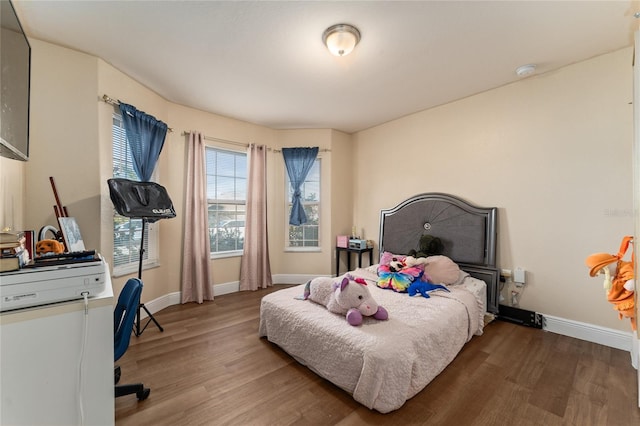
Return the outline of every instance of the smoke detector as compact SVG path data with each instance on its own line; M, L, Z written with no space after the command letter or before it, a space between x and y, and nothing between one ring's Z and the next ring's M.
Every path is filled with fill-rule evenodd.
M526 64L528 65L523 65L518 67L515 71L518 76L521 77L525 77L530 75L534 73L536 69L536 65L534 64Z

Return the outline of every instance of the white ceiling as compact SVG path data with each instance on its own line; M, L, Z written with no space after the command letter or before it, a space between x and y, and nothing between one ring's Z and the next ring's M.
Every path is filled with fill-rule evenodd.
M536 63L538 74L632 45L633 30L639 25L633 14L640 10L638 1L332 1L72 1L14 0L15 7L27 35L98 56L170 101L206 111L278 129L303 128L334 128L350 134L409 114L517 81L514 69L522 64ZM325 28L342 22L358 26L363 38L351 55L339 58L329 54L320 39Z

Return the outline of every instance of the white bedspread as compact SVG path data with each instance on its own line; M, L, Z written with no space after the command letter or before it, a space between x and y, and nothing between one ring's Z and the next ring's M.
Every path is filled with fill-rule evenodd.
M482 333L486 287L483 281L468 277L459 285L449 286L450 292L434 291L428 300L418 295L413 297L378 288L374 284L376 277L370 270L358 269L351 274L370 280L369 288L376 301L389 311L389 319L382 322L366 316L362 325L357 327L350 326L343 316L331 313L322 306L309 301L294 299L303 293L304 285L284 289L265 296L261 303L259 335L278 345L298 361L351 394L355 400L368 407L384 413L397 409L421 390L451 362L463 346L473 335Z

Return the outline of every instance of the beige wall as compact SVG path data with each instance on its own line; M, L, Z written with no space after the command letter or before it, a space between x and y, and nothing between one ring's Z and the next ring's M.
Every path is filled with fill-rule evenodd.
M54 202L47 176L54 176L63 202L78 219L88 247L95 247L110 260L112 223L106 181L111 172L111 106L97 100L104 93L128 102L168 123L174 130L168 137L159 164L160 183L169 189L179 217L159 222L161 267L145 271L144 302L178 291L181 269L185 147L184 130L196 130L217 138L265 144L274 150L287 146L318 146L332 151L323 153L323 230L321 251L313 253L285 252L284 171L281 154L272 151L269 161L269 230L273 274L334 274L335 235L348 233L354 224L370 239L378 240L379 209L391 207L409 196L428 191L450 192L478 205L499 207L499 263L502 268L524 267L530 273L520 306L547 314L606 327L628 330L627 323L619 322L604 298L600 278L589 278L583 259L592 252L616 250L621 236L633 232L631 155L632 107L631 49L622 50L394 121L350 136L333 130L275 130L173 104L98 58L32 39L33 54L31 142L31 161L24 163L0 159L1 224L33 229L55 223L52 207ZM239 258L213 260L213 284L222 284L239 280ZM114 279L116 293L127 277Z
M97 173L100 163L98 136L97 72L98 60L94 57L58 47L34 39L31 44L32 50L31 100L30 105L30 160L26 163L25 196L25 227L36 231L45 225L58 226L54 212L55 200L49 180L49 176L54 177L61 203L68 208L69 215L75 217L82 231L83 237L88 246L97 248L99 241L99 230L94 219L99 217L100 207L99 191L101 182Z
M333 131L331 156L332 162L332 169L330 175L332 179L331 205L331 239L330 243L332 259L332 266L331 273L335 275L335 239L337 235L349 235L353 226L355 225L355 219L353 215L354 199L353 185L355 172L353 166L353 145L351 136L337 131ZM342 254L340 261L340 272L343 273L347 270L346 261L346 255ZM371 238L378 239L372 235L363 235L362 238Z
M0 157L0 192L1 196L0 201L0 230L19 230L24 229L24 194L26 162L19 161Z
M631 153L633 136L631 49L626 49L422 112L358 133L355 137L355 220L369 230L377 230L380 209L392 207L410 195L431 191L455 194L479 206L499 207L498 265L502 268L524 267L527 271L527 283L520 301L521 307L550 315L628 331L629 323L620 321L606 301L601 278L590 278L583 260L591 253L617 251L622 236L633 234L632 171Z
M127 102L167 123L173 130L167 137L158 168L159 182L168 188L178 214L177 218L157 222L160 238L160 267L144 270L145 289L142 302L153 300L180 290L186 149L185 131L198 130L208 136L240 142L264 144L272 149L268 159L269 223L272 270L274 274L330 274L335 230L331 223L332 196L350 192L348 188L331 186L332 160L331 152L322 153L324 176L328 179L323 184L323 216L327 222L323 232L321 250L313 253L288 253L283 249L286 223L284 216L284 166L279 149L285 146L318 146L331 151L334 139L339 140L338 155L345 152L345 142L350 136L330 130L276 130L204 112L169 102L104 61L82 53L37 40L32 41L31 158L27 164L2 158L0 164L1 194L0 225L20 229L39 229L45 225L58 226L52 209L55 202L48 178L53 175L62 202L79 222L87 248L96 248L112 264L112 206L105 181L112 175L111 146L111 121L113 106L99 100L103 94ZM212 285L239 281L240 257L212 260ZM116 294L134 274L113 278ZM244 148L208 141L210 145L239 150ZM349 218L351 209L346 209L342 214Z

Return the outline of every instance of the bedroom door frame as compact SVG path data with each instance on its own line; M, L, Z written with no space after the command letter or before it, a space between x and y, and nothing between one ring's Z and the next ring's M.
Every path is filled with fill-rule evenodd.
M638 62L639 56L635 54L640 51L640 29L637 29L634 34L633 85L633 109L634 121L633 166L633 206L635 226L634 237L634 253L639 253L640 245L640 142L640 65ZM635 364L637 373L638 395L638 405L640 408L640 349L640 328L633 336L633 345L636 359ZM640 288L640 280L636 279L635 303L636 309L636 318L640 318L640 298L638 295ZM637 261L635 267L634 276L638 277L640 268Z

